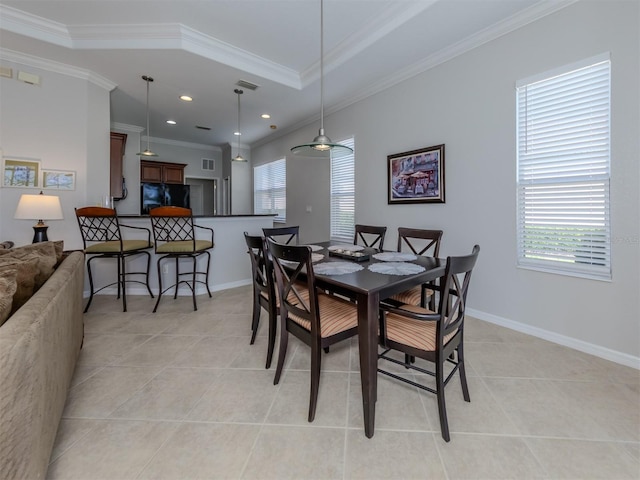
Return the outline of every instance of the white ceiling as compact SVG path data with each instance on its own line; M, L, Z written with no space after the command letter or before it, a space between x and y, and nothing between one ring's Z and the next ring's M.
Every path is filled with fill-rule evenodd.
M86 70L117 86L111 93L112 122L144 127L146 86L142 74L155 78L150 87L151 136L209 145L236 144L237 110L236 81L243 80L259 85L256 91L245 90L241 98L242 145L251 145L311 122L320 122L320 0L0 0L0 60L30 55ZM487 41L566 6L576 0L324 0L324 115L382 90ZM188 93L196 99L191 104L179 101L178 94ZM270 113L271 120L260 119L261 113ZM167 118L179 122L174 126L166 125ZM195 125L211 127L211 131L196 129ZM331 137L330 124L326 123L327 134Z

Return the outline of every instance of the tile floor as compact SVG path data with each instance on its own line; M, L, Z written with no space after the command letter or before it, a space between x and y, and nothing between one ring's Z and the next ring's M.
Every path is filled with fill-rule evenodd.
M158 313L152 315L153 300L145 297L129 297L129 312L121 313L121 303L113 297L98 296L86 317L86 336L48 470L48 479L118 480L133 479L377 479L530 479L640 479L640 375L638 371L471 318L467 318L466 347L471 403L463 402L458 380L453 379L446 392L452 441L445 444L440 435L435 396L380 375L375 437L364 437L356 339L334 346L324 358L318 409L314 423L307 423L309 348L292 338L288 353L288 365L278 386L273 386L274 367L264 370L266 350L266 315L262 317L260 336L250 347L251 289L246 287L215 293L215 298L199 297L199 311L193 313L189 296L163 300Z

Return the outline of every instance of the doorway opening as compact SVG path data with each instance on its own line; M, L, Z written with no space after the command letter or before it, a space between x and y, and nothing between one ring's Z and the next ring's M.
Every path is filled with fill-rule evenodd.
M200 215L211 216L218 215L219 196L218 191L218 179L205 179L201 178L187 177L184 182L190 186L190 202L193 215Z

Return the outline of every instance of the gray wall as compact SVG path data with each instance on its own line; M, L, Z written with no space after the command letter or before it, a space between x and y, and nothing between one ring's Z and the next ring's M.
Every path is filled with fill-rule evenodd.
M387 90L345 108L325 118L326 133L335 140L354 135L356 154L356 222L388 225L388 245L394 245L398 226L444 229L442 255L469 253L476 242L482 247L469 298L473 315L630 365L640 366L640 307L639 188L640 74L639 2L614 0L606 2L581 1L456 57ZM612 53L612 182L611 195L613 280L608 282L569 277L516 268L516 191L515 82L520 79L605 52ZM387 155L443 143L446 147L446 204L387 205ZM318 164L301 164L288 155L287 205L288 224L300 224L306 241L317 241L329 238L329 223L318 207L310 216L301 208L311 201L327 205L329 192L325 181L311 182L303 180L329 168L317 159ZM290 147L314 137L318 126L314 124L252 150L254 166L287 155Z

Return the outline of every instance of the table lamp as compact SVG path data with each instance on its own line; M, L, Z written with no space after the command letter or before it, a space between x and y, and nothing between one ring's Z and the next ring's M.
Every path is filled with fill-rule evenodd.
M34 232L33 243L48 241L47 234L48 226L42 220L59 220L64 218L60 202L59 197L54 195L45 195L41 191L38 195L27 194L22 194L14 215L14 219L23 219L38 220L37 224L33 226Z

